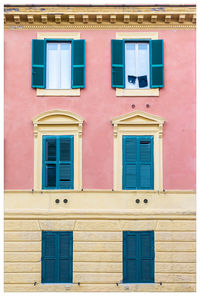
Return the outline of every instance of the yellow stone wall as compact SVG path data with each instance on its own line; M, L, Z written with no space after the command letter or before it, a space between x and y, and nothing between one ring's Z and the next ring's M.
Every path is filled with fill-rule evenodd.
M42 198L45 202L56 197L63 197L62 193L53 194L49 197L48 193L42 193L20 192L16 193L6 192L5 234L5 291L99 291L173 291L195 291L195 214L193 210L195 197L193 193L165 193L165 200L158 193L157 198L152 194L152 199L157 199L157 211L150 198L146 209L142 209L142 205L137 209L129 203L126 207L121 205L121 213L113 210L101 214L101 210L106 198L108 207L115 196L116 204L112 208L119 207L121 193L110 192L104 193L85 192L79 193L65 193L66 197L72 195L78 199L78 194L89 204L88 200L91 195L96 203L92 204L94 209L82 210L62 209L64 205L59 205L60 208L52 209L55 203L51 202L49 208L43 203L44 212L39 212L38 200ZM155 234L155 284L122 284L122 231L142 231L144 230L154 230ZM41 284L41 230L60 231L73 231L73 284ZM128 192L128 196L134 201L136 196L140 198L148 195ZM187 211L178 207L180 202L187 206L186 199L190 207ZM18 205L18 209L11 208L12 200L14 196ZM28 198L32 213L27 212ZM168 207L162 208L162 202L168 202ZM103 199L103 203L98 202L99 193ZM175 209L169 209L173 205ZM124 195L126 202L127 194Z

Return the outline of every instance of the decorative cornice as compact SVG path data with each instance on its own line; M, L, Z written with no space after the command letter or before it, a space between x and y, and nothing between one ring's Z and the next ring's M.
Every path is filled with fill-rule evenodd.
M73 29L106 29L110 28L115 29L151 29L155 28L166 29L196 29L196 6L183 5L177 6L126 6L45 6L4 6L4 21L5 29L63 29L68 30Z

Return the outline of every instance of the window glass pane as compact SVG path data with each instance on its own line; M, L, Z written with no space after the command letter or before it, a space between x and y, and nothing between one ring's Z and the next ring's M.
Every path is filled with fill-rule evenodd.
M135 42L126 42L125 45L125 87L128 89L136 89L149 88L149 43Z
M58 47L58 43L56 43L50 42L52 43L47 43L47 62L46 81L46 88L49 89L58 89L59 87L59 64L60 66Z
M138 76L143 78L139 79L139 88L145 88L149 87L149 44L147 43L138 43L138 57L137 61L138 71Z
M47 60L46 79L47 85L46 83L46 88L49 89L70 89L71 87L71 43L69 42L64 42L60 43L54 42L50 42L48 43L47 44Z
M137 73L136 64L136 44L128 42L126 43L125 44L125 87L129 89L129 88L132 89L137 88L137 84L136 77Z
M61 61L60 66L60 88L63 89L70 89L71 87L71 43L67 42L69 43L61 43L60 60Z

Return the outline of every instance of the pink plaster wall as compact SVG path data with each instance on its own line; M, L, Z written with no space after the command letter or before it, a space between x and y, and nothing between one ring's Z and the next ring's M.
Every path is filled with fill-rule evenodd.
M112 189L113 185L113 128L110 121L113 117L133 111L131 105L135 103L136 109L161 116L165 119L163 148L164 184L164 189L195 189L195 31L187 30L166 30L158 31L160 39L164 39L165 55L165 87L161 89L159 97L115 97L115 89L111 89L110 40L115 39L116 31L81 31L81 38L86 39L86 88L81 91L81 97L37 97L35 89L31 89L31 40L38 37L36 31L13 31L5 31L5 189L33 189L33 131L32 118L45 111L55 109L63 109L77 113L85 119L83 131L83 189ZM150 108L146 108L146 103L150 104Z

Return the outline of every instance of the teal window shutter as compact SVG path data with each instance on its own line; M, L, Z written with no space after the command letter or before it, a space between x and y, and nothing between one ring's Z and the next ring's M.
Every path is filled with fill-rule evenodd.
M160 88L164 87L164 41L160 39L161 40L150 40L150 84L151 88Z
M124 231L123 234L123 283L153 283L154 281L154 231Z
M137 138L135 137L123 136L123 189L127 189L125 190L132 189L137 189Z
M57 233L55 232L44 232L43 230L42 235L42 283L53 283L57 282L57 262L58 258L57 239Z
M45 40L34 40L36 39L32 40L32 88L46 88L46 44Z
M69 231L64 232L60 231L55 232L53 231L42 231L42 283L72 283L73 267L73 232Z
M83 40L79 39L81 40L72 40L72 88L85 88L85 40Z
M73 150L74 152L74 136L43 136L43 155L42 178L42 189L74 189L74 155Z
M123 88L125 87L125 49L124 40L111 40L111 83L112 87Z
M153 149L154 151L153 144L153 136L123 136L122 141L122 149L123 153L122 158L122 189L127 190L150 190L154 189L154 164Z
M59 235L59 282L62 283L72 283L73 281L72 277L73 273L73 232L60 232Z

